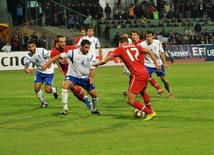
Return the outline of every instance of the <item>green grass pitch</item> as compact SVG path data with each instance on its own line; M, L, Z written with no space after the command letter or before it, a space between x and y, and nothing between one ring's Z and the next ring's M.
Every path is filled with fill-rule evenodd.
M79 101L69 92L69 115L65 116L59 115L62 109L61 100L61 95L56 101L51 94L44 94L49 104L48 108L44 109L39 108L40 104L33 90L33 76L28 75L21 71L0 71L0 154L5 155L88 155L96 154L103 155L134 155L138 154L149 155L209 155L214 154L213 146L214 142L214 65L213 61L204 63L190 64L171 64L171 69L166 70L168 80L175 98L168 100L166 90L160 98L154 88L149 85L148 90L153 108L157 112L157 117L150 121L144 122L140 119L135 119L132 114L133 108L126 103L126 98L121 94L128 88L128 76L122 73L123 66L113 67L98 67L96 73L95 84L99 97L99 110L104 114L100 116L91 115L84 104ZM55 76L54 85L58 87L59 94L61 94L61 87L63 79L63 74L56 69ZM153 75L160 85L164 87L159 78ZM139 95L137 100L141 100Z

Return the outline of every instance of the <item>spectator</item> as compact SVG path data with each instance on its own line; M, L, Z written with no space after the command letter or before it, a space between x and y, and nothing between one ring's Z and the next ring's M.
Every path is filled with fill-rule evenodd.
M97 10L98 19L101 19L103 16L103 9L101 5L99 3L98 6L96 10Z
M60 23L61 23L59 18L58 15L59 14L54 14L54 18L53 16L51 24L52 26L56 26L56 27L60 25Z
M158 20L159 18L158 11L155 9L153 12L153 19Z
M87 18L83 21L84 26L86 29L90 26L92 18L93 17L89 14Z
M189 26L188 25L184 32L185 35L193 35L193 33Z
M52 14L52 10L51 6L49 2L48 1L44 9L45 15L45 22L46 26L50 26L51 24Z
M135 5L134 4L130 4L128 8L128 11L129 19L133 19L135 16L134 11Z
M0 49L4 52L10 53L11 52L11 48L12 48L9 42L7 42L6 45L5 45Z
M22 25L23 23L23 17L24 13L23 12L23 8L21 4L18 4L16 9L17 17L17 25Z
M110 17L111 15L111 6L110 8L109 3L107 3L105 9L104 9L107 21L108 20L112 18Z
M202 18L204 13L204 7L201 1L198 5L198 8L199 18Z
M35 31L34 31L32 35L31 36L30 40L34 42L35 42L35 43L38 47L38 37Z
M43 22L42 24L42 20L44 13L43 11L44 9L41 3L39 3L38 10L38 25L41 26L42 26Z
M119 32L116 32L116 33L113 40L114 40L114 43L117 48L119 45L119 41L120 37Z
M71 31L76 31L76 19L74 15L75 14L69 14L67 18L67 28Z
M23 51L27 51L27 45L29 38L25 32L24 35L22 37L22 49Z
M44 32L43 32L39 39L38 45L40 45L37 47L41 47L46 49L47 38Z
M21 49L21 40L19 34L17 32L12 36L11 40L11 44L12 48L11 47L12 51L20 51Z

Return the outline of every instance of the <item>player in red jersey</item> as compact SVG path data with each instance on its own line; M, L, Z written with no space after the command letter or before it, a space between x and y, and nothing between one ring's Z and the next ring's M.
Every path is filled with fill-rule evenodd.
M128 95L128 101L127 99L128 104L138 109L139 110L143 111L147 114L145 119L143 120L145 121L149 120L155 117L157 115L156 114L152 109L150 102L150 98L146 90L148 82L149 76L148 72L144 65L144 56L145 54L149 54L156 65L157 69L160 70L160 66L158 66L157 62L154 55L150 50L143 48L139 46L131 45L128 44L128 39L125 37L121 37L119 41L119 47L114 50L112 54L107 57L103 60L95 64L94 66L99 67L97 66L105 64L109 61L114 57L120 57L130 72L131 76L131 80L129 84ZM144 105L140 102L136 100L136 98L139 93L142 97L144 101L145 105Z
M81 28L80 31L80 36L76 37L74 41L74 45L78 45L77 44L82 37L86 36L86 29L85 28Z
M132 40L132 44L134 45L138 45L140 43L144 41L142 39L141 41L138 31L133 30L131 33ZM122 93L124 94L122 95L127 96L128 95L128 91L126 91ZM131 76L129 77L130 79L131 82Z
M54 58L53 57L69 50L72 50L78 47L74 46L72 46L66 45L66 39L65 37L60 35L60 36L57 37L56 43L56 47L51 51L50 58ZM80 88L82 87L80 87L76 85L77 86L72 87L71 90L73 92L74 96L75 96L81 101L85 103L89 109L91 104L88 98L85 94L83 90ZM65 77L68 70L68 63L66 59L58 59L56 62L59 70L63 72Z

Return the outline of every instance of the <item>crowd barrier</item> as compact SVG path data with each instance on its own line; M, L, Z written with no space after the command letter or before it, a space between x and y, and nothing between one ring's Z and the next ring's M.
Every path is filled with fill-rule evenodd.
M214 45L171 45L173 46L169 46L168 50L166 52L166 57L169 58L173 57L175 59L194 58L206 58L207 61L214 61ZM0 70L19 70L23 69L23 62L24 58L27 53L28 52L24 52L21 51L17 52L12 52L10 53L0 52ZM103 56L101 57L97 56L97 61L100 61L112 53L115 48L105 48L107 49L102 49L103 53ZM115 58L113 59L104 66L114 66L123 65L123 64L122 60L118 58ZM30 68L34 68L34 66L30 66ZM98 56L98 51L97 54Z

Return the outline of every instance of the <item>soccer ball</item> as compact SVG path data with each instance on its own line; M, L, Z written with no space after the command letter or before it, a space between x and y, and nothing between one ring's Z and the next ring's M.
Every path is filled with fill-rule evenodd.
M133 112L134 117L137 118L141 118L146 116L146 113L137 109L134 109Z

